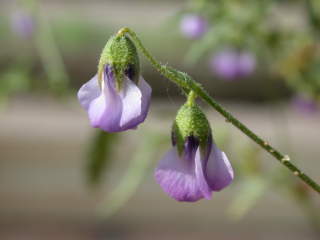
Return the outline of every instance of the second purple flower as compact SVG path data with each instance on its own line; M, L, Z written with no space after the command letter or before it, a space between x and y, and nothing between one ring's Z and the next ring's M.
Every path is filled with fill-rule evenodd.
M208 29L208 23L206 19L201 16L193 14L188 14L184 16L183 17L180 24L180 29L183 35L188 38L194 39L202 37L207 31Z
M235 80L239 78L246 77L253 73L255 69L256 65L256 60L255 56L251 53L247 51L239 51L231 49L228 49L221 51L214 55L210 58L209 66L212 72L223 78L227 80Z
M210 199L213 192L219 191L228 186L232 181L234 176L232 167L225 153L220 150L213 141L209 124L205 116L196 104L189 105L187 102L178 112L172 131L172 141L173 147L166 154L159 163L155 171L155 176L156 180L165 192L171 197L178 201L193 202L203 198Z

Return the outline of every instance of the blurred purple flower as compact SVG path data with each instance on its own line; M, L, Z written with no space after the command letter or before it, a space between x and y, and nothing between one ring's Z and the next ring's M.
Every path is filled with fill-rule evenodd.
M151 89L148 83L140 75L138 82L136 83L130 78L130 74L126 74L122 83L121 89L117 90L115 85L115 79L113 70L111 66L107 65L106 66L103 73L101 87L99 86L97 74L88 82L82 86L78 92L78 98L81 105L88 113L92 127L99 128L108 132L118 132L130 129L135 129L138 125L144 121L148 113L151 95Z
M232 167L225 153L219 150L210 137L205 148L201 147L197 138L193 136L189 136L185 141L183 153L179 154L174 138L173 141L173 147L164 157L159 163L155 171L155 177L158 183L169 196L179 201L193 202L203 198L210 199L211 197L212 191L219 191L228 186L232 181L234 176Z
M14 33L23 38L27 38L31 36L33 34L34 28L34 20L32 16L26 11L20 10L16 10L18 11L13 12L11 16L11 28Z
M194 39L202 37L204 33L206 33L208 29L208 24L207 20L202 17L198 15L190 14L186 14L182 19L180 25L180 29L183 35L189 38Z
M292 99L292 103L295 109L297 109L300 113L307 114L311 114L316 112L320 109L319 108L316 102L310 98L304 97L306 96L297 95Z
M245 51L240 52L240 51L228 49L219 52L211 57L209 64L210 68L214 73L223 78L227 80L233 80L244 77L248 76L254 72L256 65L256 58L252 53Z

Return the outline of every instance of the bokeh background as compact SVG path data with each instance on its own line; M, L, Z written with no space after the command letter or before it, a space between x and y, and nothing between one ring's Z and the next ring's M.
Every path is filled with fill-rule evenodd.
M199 239L204 238L231 239L320 239L320 205L319 196L310 189L213 110L201 103L212 125L215 141L228 155L235 170L235 181L230 187L214 195L211 201L202 200L196 203L179 203L168 197L156 183L153 177L153 168L170 146L170 129L177 110L184 100L180 90L156 72L140 53L142 74L153 88L153 97L149 117L137 130L116 134L105 134L90 127L86 113L77 102L76 91L95 74L101 51L109 37L126 25L137 33L147 49L159 60L189 74L204 85L208 92L218 100L240 120L278 149L285 153L309 175L319 182L319 131L320 59L319 54L320 10L318 1L235 0L223 1L197 0L153 1L131 0L69 0L61 1L38 0L22 1L0 0L0 222L0 239L173 239Z

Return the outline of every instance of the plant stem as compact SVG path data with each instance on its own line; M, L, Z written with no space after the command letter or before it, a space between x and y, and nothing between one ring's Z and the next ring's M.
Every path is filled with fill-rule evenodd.
M190 91L187 97L187 103L189 106L193 106L195 103L196 97L197 97L194 91Z
M207 93L200 84L195 81L189 76L185 73L176 70L170 67L161 64L149 53L140 40L134 32L128 28L121 28L117 34L120 36L123 35L128 34L146 57L155 68L164 76L169 79L180 87L193 91L199 97L208 104L225 117L226 121L231 123L237 128L259 145L269 153L275 158L283 165L289 169L294 175L298 177L304 182L317 192L320 193L320 187L314 180L304 173L296 166L291 162L289 156L283 154L278 151L252 131L226 110Z

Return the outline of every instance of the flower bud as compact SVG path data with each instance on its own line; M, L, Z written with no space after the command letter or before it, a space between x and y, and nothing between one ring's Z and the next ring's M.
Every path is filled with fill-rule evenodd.
M123 85L124 78L127 77L132 81L136 83L139 81L140 67L139 59L136 47L135 46L131 39L126 36L116 36L111 37L106 44L101 55L98 68L99 81L101 85L103 72L106 66L109 66L111 69L115 78L116 87L119 91Z
M199 141L200 147L207 146L208 141L211 137L211 129L208 121L205 115L202 111L197 104L193 103L193 104L186 103L180 108L178 112L172 128L172 141L173 145L177 144L178 150L180 154L184 149L185 142L188 137L193 137Z

